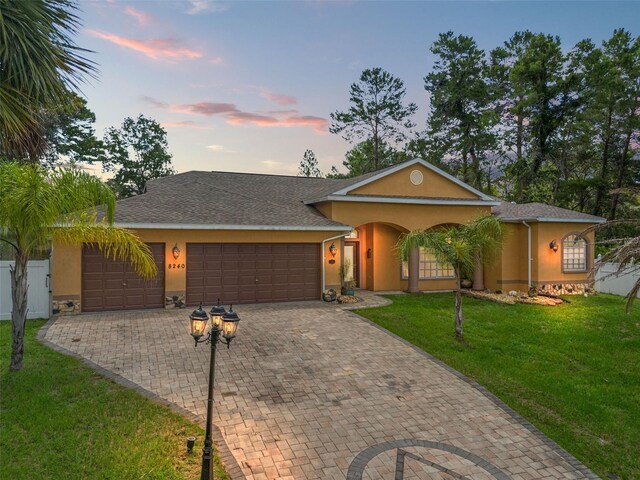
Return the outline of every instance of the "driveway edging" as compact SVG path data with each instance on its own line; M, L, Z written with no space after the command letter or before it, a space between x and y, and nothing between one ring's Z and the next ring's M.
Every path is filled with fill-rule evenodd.
M547 446L555 453L562 457L564 460L590 480L602 480L597 475L575 457L546 435L498 397L474 380L466 376L449 365L401 337L370 320L358 314L354 310L345 310L346 313L355 317L365 322L405 344L446 370L478 391L495 405L506 413L515 421L521 425Z
M75 358L96 371L103 376L126 388L133 390L142 396L154 402L168 407L189 421L199 424L202 428L206 428L206 420L199 415L194 414L188 410L173 402L167 400L131 381L122 376L111 371L80 355L73 352L50 341L45 338L49 328L55 324L59 316L52 316L41 328L38 332L36 337L39 342L52 349L64 355ZM214 424L212 433L218 456L225 470L232 480L246 480L245 476L225 441L220 429Z

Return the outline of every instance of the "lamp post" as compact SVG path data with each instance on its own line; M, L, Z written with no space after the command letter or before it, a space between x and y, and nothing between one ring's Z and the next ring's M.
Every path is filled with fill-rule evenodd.
M239 319L238 315L233 310L232 305L227 313L218 298L217 305L211 308L211 327L205 337L206 326L209 319L207 313L203 310L201 304L190 316L191 334L195 341L195 347L200 343L209 343L211 346L210 365L208 387L207 414L205 440L203 448L201 476L201 480L214 480L212 428L214 384L216 347L219 342L225 344L229 348L231 342L236 335Z

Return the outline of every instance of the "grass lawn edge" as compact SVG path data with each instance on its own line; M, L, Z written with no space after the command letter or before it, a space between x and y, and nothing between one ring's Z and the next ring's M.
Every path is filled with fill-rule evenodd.
M475 389L506 413L515 421L525 428L582 474L588 479L598 480L601 478L570 453L546 435L525 418L498 397L476 381L455 369L436 357L410 342L370 320L360 315L354 310L344 310L349 314L367 323L381 331L393 337L440 366ZM380 308L385 307L393 303L393 300L387 295L382 296L391 302L389 304L369 307L370 308Z
M46 334L48 330L57 320L59 316L53 316L40 328L36 336L37 341L49 348L61 354L72 357L80 361L103 376L126 388L134 391L145 398L156 403L166 406L189 421L198 424L204 429L206 428L206 420L200 416L193 413L177 404L167 400L131 381L122 376L111 371L73 352L46 339ZM216 450L216 454L228 476L234 480L240 480L246 478L236 460L225 441L220 429L214 424L212 431L212 435Z

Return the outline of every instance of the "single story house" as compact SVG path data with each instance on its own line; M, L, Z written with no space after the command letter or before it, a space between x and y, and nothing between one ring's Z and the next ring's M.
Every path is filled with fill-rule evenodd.
M54 306L74 306L65 310L88 311L152 308L179 305L213 304L219 297L225 304L319 299L326 288L340 288L340 266L347 258L357 287L375 291L432 291L453 289L455 282L450 266L441 264L427 251L413 251L407 266L401 260L394 246L404 232L466 222L491 212L507 224L507 238L500 258L474 275L474 288L526 291L531 284L557 291L580 291L589 282L588 271L594 262L593 233L580 233L603 218L537 203L519 205L503 202L483 193L419 158L378 171L349 179L329 179L257 174L193 171L148 181L145 194L117 201L116 225L131 229L151 246L158 268L158 278L142 282L127 263L104 258L96 248L54 244L52 258L53 296Z

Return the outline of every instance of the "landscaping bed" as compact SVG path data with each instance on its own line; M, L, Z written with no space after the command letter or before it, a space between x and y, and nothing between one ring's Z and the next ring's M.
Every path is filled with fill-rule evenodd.
M560 305L564 303L570 303L570 301L559 297L547 294L542 294L530 295L526 293L518 292L500 293L485 291L462 290L462 293L466 296L482 300L486 300L504 304L514 305L515 304L526 304L546 306L553 306Z
M11 322L3 321L0 325L0 348L2 365L0 372L0 479L88 479L190 479L199 478L202 443L205 435L199 426L186 420L166 407L148 400L102 376L76 359L56 352L38 342L35 338L44 321L27 321L24 366L20 372L8 372L11 337ZM193 454L186 453L186 438L193 435L198 439ZM219 465L215 474L217 479L229 479Z
M470 298L463 298L465 342L456 341L453 334L454 295L436 294L388 296L394 303L386 307L362 309L358 313L418 346L484 386L603 478L640 479L640 346L640 304L628 315L624 313L624 298L601 293L587 298L578 295L569 297L570 302L550 308L521 304L507 305Z

